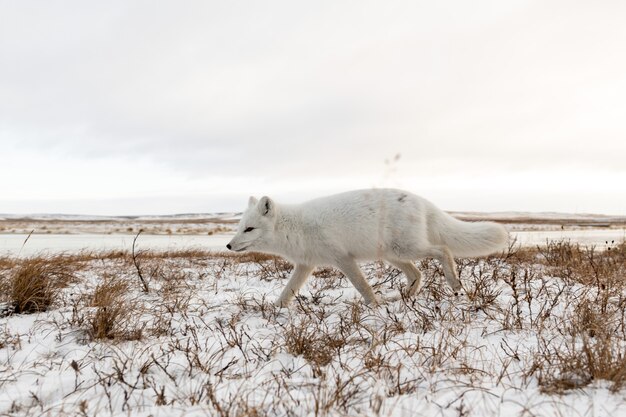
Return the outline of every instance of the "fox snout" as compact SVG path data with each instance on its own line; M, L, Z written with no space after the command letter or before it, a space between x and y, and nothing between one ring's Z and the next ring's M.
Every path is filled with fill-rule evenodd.
M240 251L240 247L241 245L234 239L233 239L228 243L226 244L226 248L229 250L236 252Z
M241 243L234 240L231 240L226 246L227 249L236 252L241 252L245 251L248 247L249 245L244 247Z

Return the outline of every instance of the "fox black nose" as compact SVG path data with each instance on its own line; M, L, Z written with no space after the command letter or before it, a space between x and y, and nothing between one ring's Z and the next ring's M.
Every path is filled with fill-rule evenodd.
M231 250L230 249L232 248L230 244L228 244L226 245L227 249Z

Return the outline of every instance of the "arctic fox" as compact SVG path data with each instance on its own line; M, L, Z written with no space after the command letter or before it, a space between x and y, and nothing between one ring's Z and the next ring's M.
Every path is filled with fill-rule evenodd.
M446 281L455 292L461 288L453 257L466 257L483 256L502 250L507 246L508 234L504 226L491 222L467 222L456 219L439 209L427 200L408 192L392 189L371 189L352 191L313 200L297 205L278 204L268 197L256 198L250 197L247 210L243 214L236 234L226 248L235 251L256 251L283 256L296 265L289 280L275 304L285 308L292 300L316 266L333 266L339 268L357 289L368 304L379 304L378 299L357 265L358 260L385 260L402 271L407 277L406 297L414 295L421 286L421 273L411 261L421 258L430 257L437 259L442 265Z

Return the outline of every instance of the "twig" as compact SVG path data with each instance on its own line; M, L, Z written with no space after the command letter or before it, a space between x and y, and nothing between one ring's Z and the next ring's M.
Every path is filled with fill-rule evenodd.
M21 252L28 241L34 232L34 228L28 235L24 241L18 253L18 258L21 253Z
M141 272L139 264L137 259L137 255L135 251L135 246L137 239L142 232L144 230L139 230L139 231L135 237L134 236L132 247L132 255L133 263L137 271L137 272L142 284L144 293L148 293L149 292L149 288L147 283L144 278Z

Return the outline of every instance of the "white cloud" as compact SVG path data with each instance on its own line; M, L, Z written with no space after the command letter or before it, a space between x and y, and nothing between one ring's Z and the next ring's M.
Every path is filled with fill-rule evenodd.
M0 13L0 141L5 159L14 161L0 169L3 178L11 177L11 184L3 184L1 201L38 201L43 212L46 201L92 199L98 194L112 200L134 198L132 187L125 186L124 178L141 178L144 198L193 197L207 192L214 201L232 201L224 196L260 189L304 197L343 188L367 186L382 175L384 159L402 153L398 182L419 178L436 185L442 175L477 189L483 184L495 194L498 186L488 178L542 178L557 184L565 178L597 175L618 189L626 150L626 65L625 2L450 1L438 2L234 2L45 2L1 2ZM510 210L521 205L514 195L525 195L534 209L575 211L578 199L604 201L592 209L613 212L626 211L622 203L592 196L593 188L574 185L567 198L556 201L529 191L522 180L511 182ZM505 209L501 204L450 197L450 206ZM71 187L72 172L82 172L83 193ZM120 203L119 212L133 211L133 203ZM29 175L13 174L27 164ZM96 184L98 193L86 186Z

